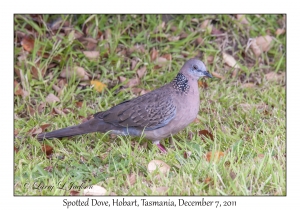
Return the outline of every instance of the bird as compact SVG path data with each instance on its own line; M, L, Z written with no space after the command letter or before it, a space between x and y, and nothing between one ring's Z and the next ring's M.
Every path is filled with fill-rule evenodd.
M182 130L195 120L198 114L200 103L198 83L199 78L206 77L212 78L212 75L208 72L204 63L195 57L186 61L174 79L170 83L166 84L159 88L137 97L123 102L114 106L107 110L96 113L91 119L81 124L64 128L50 132L42 133L38 134L37 139L39 140L68 137L95 132L105 133L109 131L117 135L144 136L155 144L162 153L168 153L163 144L160 143L161 140L177 133Z

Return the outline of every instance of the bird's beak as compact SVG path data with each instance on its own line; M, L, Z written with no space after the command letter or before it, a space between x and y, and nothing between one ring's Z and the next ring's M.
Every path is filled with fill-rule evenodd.
M212 78L212 75L207 71L205 71L204 74L206 77Z

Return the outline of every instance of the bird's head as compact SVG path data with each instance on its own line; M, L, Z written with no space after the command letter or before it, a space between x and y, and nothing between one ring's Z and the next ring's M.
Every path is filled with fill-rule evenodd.
M212 78L212 75L207 71L205 66L203 62L197 59L194 58L187 61L182 68L180 72L187 76L197 80L202 77L207 77Z

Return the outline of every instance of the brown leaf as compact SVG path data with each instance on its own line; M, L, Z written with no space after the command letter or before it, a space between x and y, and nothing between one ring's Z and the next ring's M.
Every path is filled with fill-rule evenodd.
M209 183L213 180L209 177L207 177L204 181L205 184L211 184Z
M43 112L46 105L46 103L45 102L41 102L39 106L38 107L38 113L42 113Z
M212 27L211 34L214 35L220 35L224 33L220 30L214 27Z
M131 70L132 70L137 66L135 65L139 62L137 60L133 59L131 59Z
M27 106L29 111L29 115L33 116L34 115L36 110L32 107L29 105Z
M260 36L256 38L251 41L251 48L256 57L259 57L263 52L267 52L271 48L271 44L273 40L273 38L271 36L267 35L265 36Z
M130 79L126 85L125 86L130 88L131 87L132 87L136 86L140 84L140 79L137 77Z
M196 44L200 46L202 46L204 42L203 38L202 37L198 37L196 40Z
M61 77L66 78L70 78L75 75L77 79L80 79L81 81L85 80L89 80L88 74L87 73L84 68L76 66L72 68L71 67L67 67L64 69L62 71L60 75Z
M208 152L206 155L206 160L210 162L211 159L215 160L219 160L220 158L224 156L224 152L219 151L215 151L217 152L214 152L214 157L212 157L212 152Z
M239 69L240 67L236 61L234 57L226 53L223 53L223 60L228 66L232 67L237 68Z
M107 190L104 188L97 185L93 185L91 189L90 188L84 189L83 194L83 195L87 196L88 195L106 195Z
M211 73L212 75L213 76L220 79L225 79L225 77L220 74L216 72L213 72Z
M80 191L72 190L70 190L70 195L73 196L79 196L80 195Z
M185 151L183 156L184 156L185 159L189 158L191 156L192 152L190 151Z
M168 63L169 62L166 58L160 57L158 58L157 59L155 63L159 66L162 66Z
M214 61L214 56L211 55L207 57L207 62L208 64L212 64Z
M147 167L149 172L152 173L154 171L158 168L159 170L162 174L166 174L170 169L171 167L167 164L164 162L160 160L153 160L149 162L148 167Z
M62 91L62 89L57 86L54 84L53 83L52 87L58 94L58 96L60 96Z
M53 109L54 113L58 114L59 115L65 115L65 113L61 110L55 107Z
M206 89L208 86L206 82L201 80L199 80L198 83L198 87L200 87Z
M24 36L21 42L21 44L24 50L30 52L31 52L34 47L34 38L32 36L28 35L27 35L25 36Z
M238 14L236 17L238 21L239 20L242 24L249 25L249 23L245 16L245 15Z
M157 59L158 56L158 52L154 47L150 52L151 61L153 61Z
M126 77L122 76L119 76L118 79L120 83L123 83L127 80Z
M83 103L83 101L79 101L75 102L77 108L81 108Z
M256 86L254 83L244 83L244 85L243 83L241 87L244 88L252 88Z
M278 28L275 33L276 35L280 35L285 33L285 29Z
M59 102L60 100L58 97L51 93L46 97L45 101L46 99L46 102L50 104L55 102Z
M263 103L259 104L240 104L241 108L245 111L249 111L253 109L253 108L259 110L259 111L263 111L268 109L268 105Z
M46 129L47 128L52 125L50 124L44 124L40 126L42 130L43 133Z
M140 88L133 88L135 87L131 88L131 92L134 94L138 94L143 90Z
M17 153L18 153L19 149L18 151L18 148L14 147L14 152Z
M168 190L169 188L165 186L161 186L163 187L153 187L151 188L152 192L156 193L154 192L156 192L160 194L165 194Z
M146 71L146 66L145 66L141 67L141 68L137 70L137 74L139 78L141 78L145 75Z
M15 90L14 94L17 95L23 95L23 91L20 84L15 80L14 83L14 90Z
M143 89L140 93L140 95L143 95L151 91L149 90L145 90Z
M236 173L235 173L232 171L230 171L230 176L233 181L236 177Z
M202 137L205 137L211 139L213 142L214 140L213 135L207 130L200 130L198 133L199 137L200 135L203 141L204 141L206 140Z
M172 58L171 54L165 54L161 56L161 57L166 59L170 61L171 59L172 61Z
M170 42L174 42L179 40L180 38L180 36L168 36L168 38L167 38Z
M283 80L283 79L285 75L283 74L278 74L275 72L269 72L269 73L265 75L266 80L271 81L278 81Z
M42 133L42 128L34 128L28 131L29 135L36 136L38 134Z
M131 186L135 184L136 182L136 174L134 173L132 173L128 175L127 178L128 181Z
M40 146L42 147L41 148L44 153L48 156L50 156L53 152L53 148L51 146L44 144Z
M200 28L203 29L209 28L207 27L210 25L210 21L211 20L207 19L205 20L201 23L201 24Z
M83 51L84 54L88 59L93 60L98 60L100 55L99 51Z

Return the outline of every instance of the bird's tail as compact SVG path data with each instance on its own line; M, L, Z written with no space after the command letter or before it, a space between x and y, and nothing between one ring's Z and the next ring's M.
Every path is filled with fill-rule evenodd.
M78 135L95 132L100 131L100 133L103 129L103 125L105 128L105 124L102 120L96 119L95 118L88 121L78 125L65 128L61 129L46 133L42 133L38 134L37 139L40 140L46 139L57 138L68 137Z

